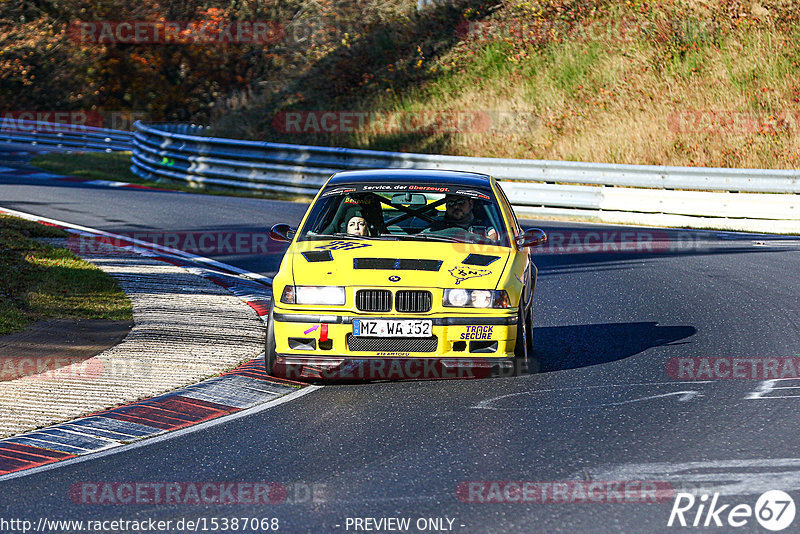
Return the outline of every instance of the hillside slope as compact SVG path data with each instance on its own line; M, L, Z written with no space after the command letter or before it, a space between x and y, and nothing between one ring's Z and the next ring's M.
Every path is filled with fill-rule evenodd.
M269 90L222 102L216 106L215 132L220 135L298 143L467 155L627 163L738 167L794 168L800 156L800 5L790 0L770 0L759 3L734 0L629 0L623 3L603 0L513 0L500 3L472 1L442 5L417 12L412 2L400 2L384 9L366 1L357 13L338 10L334 25L326 27L323 41L308 40L311 51L318 45L316 56L301 67L290 65L269 83Z

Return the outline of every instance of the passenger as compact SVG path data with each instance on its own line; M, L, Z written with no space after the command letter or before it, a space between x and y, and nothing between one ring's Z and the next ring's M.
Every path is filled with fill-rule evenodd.
M351 235L366 236L370 235L369 229L366 220L359 214L351 216L347 223L346 229L346 233Z

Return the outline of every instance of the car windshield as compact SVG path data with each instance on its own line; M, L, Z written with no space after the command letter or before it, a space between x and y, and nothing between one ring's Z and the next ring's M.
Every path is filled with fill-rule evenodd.
M350 185L338 185L327 188L319 197L300 232L300 240L339 237L392 240L404 239L494 244L509 247L509 239L499 207L490 189L469 189L454 184L431 186L402 183L361 183Z

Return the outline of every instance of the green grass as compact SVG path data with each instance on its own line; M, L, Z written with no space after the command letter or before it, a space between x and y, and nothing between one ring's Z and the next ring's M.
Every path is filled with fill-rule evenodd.
M83 153L49 153L37 155L32 158L31 164L50 172L94 180L112 180L134 183L153 184L141 179L130 171L131 161L131 152L123 152L104 153L99 152L87 152Z
M59 229L7 216L0 216L0 335L8 334L22 329L37 320L55 318L132 320L131 303L114 279L91 264L82 260L67 250L54 247L34 240L41 237L67 237L67 233Z
M601 57L601 47L596 43L589 43L583 46L576 46L569 43L560 46L551 48L549 54L550 76L555 87L566 92L573 93L579 85L595 85L590 83L595 77L603 74L603 70L598 68L596 64Z

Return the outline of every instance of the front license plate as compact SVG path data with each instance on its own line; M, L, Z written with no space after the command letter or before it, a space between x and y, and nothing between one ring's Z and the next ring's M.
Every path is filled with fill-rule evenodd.
M378 337L430 337L432 334L432 321L428 320L356 320L353 320L353 336Z

